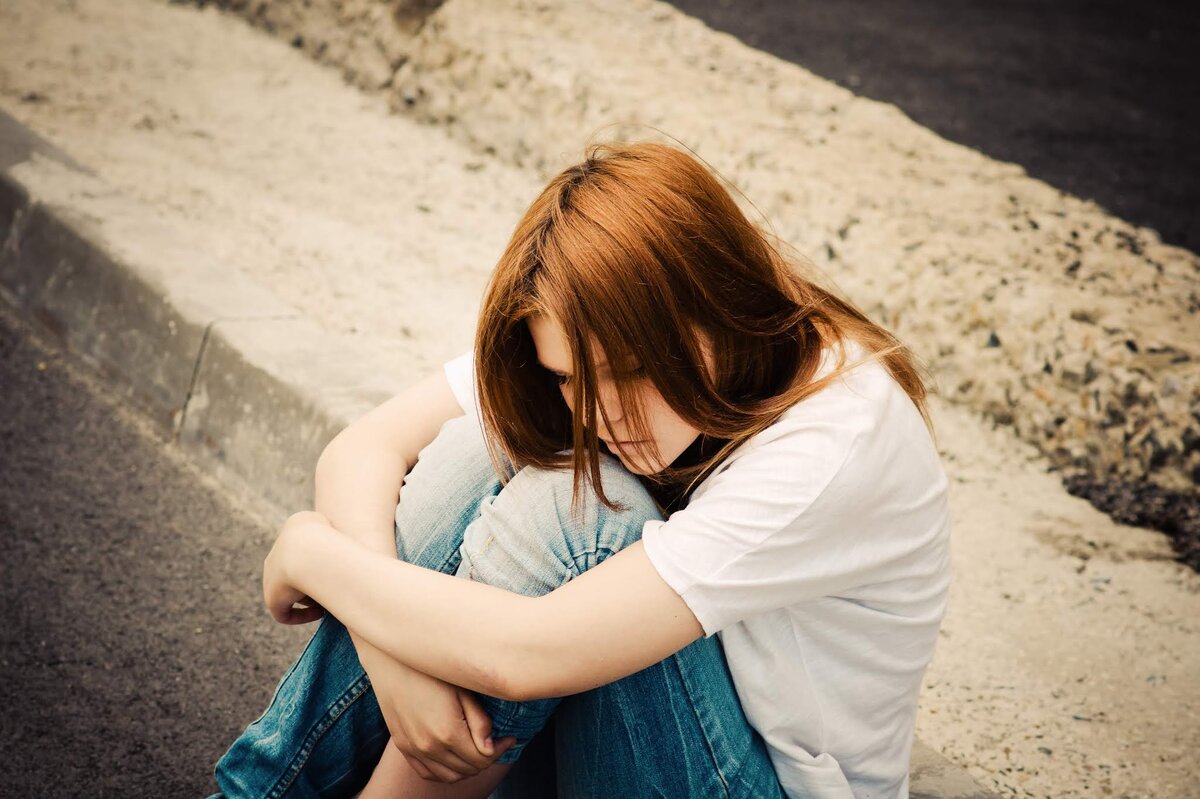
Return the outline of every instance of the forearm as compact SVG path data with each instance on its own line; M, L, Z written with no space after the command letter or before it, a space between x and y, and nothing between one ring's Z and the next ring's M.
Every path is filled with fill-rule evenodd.
M399 499L400 485L411 466L398 453L343 432L325 450L318 462L314 478L314 510L328 518L334 528L366 548L387 556L396 557L394 531L396 506Z
M315 600L361 638L400 663L450 683L501 698L521 699L513 685L525 649L520 642L536 638L536 599L387 558L345 541L335 529L309 527L301 545L290 548L286 568L292 585Z
M401 483L410 466L398 454L376 445L356 439L353 435L343 432L324 452L318 462L314 477L314 509L329 519L334 528L364 547L385 556L396 557L394 517ZM371 672L376 659L387 656L350 629L350 638L365 668Z

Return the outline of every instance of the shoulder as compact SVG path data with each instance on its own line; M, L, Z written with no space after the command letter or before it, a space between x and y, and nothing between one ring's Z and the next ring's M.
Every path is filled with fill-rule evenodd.
M777 506L782 518L801 512L834 487L834 495L850 500L872 490L883 471L901 464L907 451L932 445L918 409L880 361L870 359L856 365L870 354L853 343L847 348L845 364L853 365L818 392L793 405L772 424L739 446L693 494L694 499L742 494ZM817 376L829 374L837 362L836 353L827 353Z
M817 453L827 456L837 452L848 452L859 442L882 428L898 395L911 402L881 363L852 341L844 351L846 369L823 388L792 406L768 427L749 439L733 453L727 463L730 468L750 453L774 452L810 455ZM838 365L838 350L826 349L815 378L824 378Z

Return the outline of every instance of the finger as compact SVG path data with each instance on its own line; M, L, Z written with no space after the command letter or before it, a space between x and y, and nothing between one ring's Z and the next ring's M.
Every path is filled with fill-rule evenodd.
M490 765L501 755L515 744L517 740L515 736L507 736L497 741L492 738L493 726L491 720L473 692L460 688L459 695L465 719L470 730L473 742L477 750L487 761L482 761L477 757L470 757L470 753L459 751L460 756L476 764L483 762L483 767Z
M314 609L323 611L323 607L317 602L310 597L304 596L293 603L293 608Z
M392 742L410 764L415 772L424 779L441 782L455 782L463 778L461 774L436 761L433 757L416 749L406 737L393 735Z
M437 780L433 773L417 758L406 753L402 753L404 757L414 772L423 779L428 780Z
M492 739L492 720L474 693L466 690L459 690L458 694L467 723L476 750L487 758L485 766L496 762L496 758L512 748L517 742L516 735L508 735L498 740ZM466 757L475 764L480 762L478 758ZM465 757L464 753L459 754Z
M452 781L446 778L452 774L456 779L477 775L482 767L476 767L458 756L450 745L440 738L434 737L417 746L410 738L402 744L397 743L397 747L403 753L419 760L429 769L437 773L439 781ZM466 736L464 728L464 744L466 748L473 751L473 745Z
M481 765L476 765L459 755L451 743L442 748L429 754L428 764L430 759L462 777L474 776L492 763L489 758ZM464 739L457 745L473 751L473 745L464 733ZM480 757L477 753L473 753L474 758Z
M433 759L427 758L421 761L424 765L432 774L432 779L440 782L449 783L454 783L464 779L464 775Z
M297 607L289 608L286 612L286 616L282 621L286 624L303 624L311 622L321 618L324 614L324 609L317 605L310 607Z
M477 698L471 691L459 690L459 697L465 720L476 749L480 754L490 759L494 754L494 744L491 737L492 729L492 721L490 717L483 709Z

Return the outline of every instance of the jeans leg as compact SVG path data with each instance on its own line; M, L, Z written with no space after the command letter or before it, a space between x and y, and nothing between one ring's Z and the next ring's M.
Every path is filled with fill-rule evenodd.
M564 699L555 715L556 729L555 752L558 798L583 799L614 796L707 797L726 799L781 799L784 795L761 736L748 724L733 685L718 636L701 638L660 662L620 680Z
M602 456L601 477L606 495L626 509L618 512L601 505L590 489L584 489L579 508L571 509L572 473L568 470L521 469L498 494L481 502L479 517L467 524L456 575L529 596L544 595L579 575L639 538L645 521L661 516L644 486L613 457ZM518 741L495 762L516 763L527 743L542 729L562 699L557 697L517 702L476 694L493 723L493 737L515 736Z
M366 784L390 737L371 686L344 625L326 614L304 650L282 678L266 711L251 723L216 764L215 777L221 792L213 796L234 799L352 797ZM480 502L498 491L500 485L484 450L482 437L474 434L463 418L449 421L406 478L396 513L397 556L419 566L453 573L459 564L463 530L469 520L477 516Z
M513 762L553 714L553 758L544 758L531 773L522 775L520 763L495 793L495 799L533 796L533 782L544 784L547 773L556 773L558 797L583 799L619 796L783 798L783 792L761 736L749 725L732 681L719 637L703 638L644 670L604 686L571 696L518 703L480 695L481 703L493 719L494 737L516 735L519 741L497 762ZM528 595L545 594L640 538L645 520L662 518L642 484L614 459L605 457L600 465L605 493L628 510L612 512L589 495L578 516L570 515L571 473L523 468L498 495L481 503L480 516L466 527L457 574Z
M304 650L280 682L266 711L251 723L216 764L215 778L221 792L213 796L234 799L309 799L352 796L366 784L388 741L388 731L347 631L335 618L326 614Z
M498 761L512 763L554 713L559 792L563 796L641 795L645 784L661 785L661 795L781 796L762 743L745 722L716 638L700 640L663 661L627 678L576 696L520 703L479 695L492 720L494 738L515 735L519 742ZM396 516L397 554L409 562L531 595L547 593L640 537L643 521L660 516L641 484L614 459L605 457L601 469L606 493L629 509L614 513L588 497L579 516L570 514L570 472L523 469L501 491L474 421L464 418L449 421L407 477ZM327 616L299 659L284 677L268 710L243 735L217 765L217 781L229 797L351 797L365 784L387 740L387 730L346 631L334 618ZM496 795L513 797L514 783L523 773L518 765ZM657 748L614 744L615 737L659 743ZM598 752L613 768L589 772ZM711 785L734 786L721 793L704 790ZM654 730L638 740L638 730Z

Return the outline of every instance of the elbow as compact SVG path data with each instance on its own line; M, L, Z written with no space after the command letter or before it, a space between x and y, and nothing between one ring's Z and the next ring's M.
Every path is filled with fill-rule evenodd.
M347 431L351 428L345 428L331 439L324 447L317 459L315 466L317 472L330 468L331 463L339 459L340 455L340 451L345 445L347 438Z
M536 697L529 694L527 687L518 675L510 673L501 674L496 673L489 676L488 681L489 689L485 693L498 699L519 702L528 701Z
M498 699L519 702L540 698L530 677L532 670L528 668L528 661L516 652L514 647L508 647L500 650L497 656L488 658L476 664L479 683L483 692Z
M545 665L552 660L546 658L536 632L527 642L518 632L522 628L519 624L516 630L509 630L510 634L477 649L481 656L474 665L483 692L498 699L521 702L549 697L547 676L549 672Z

